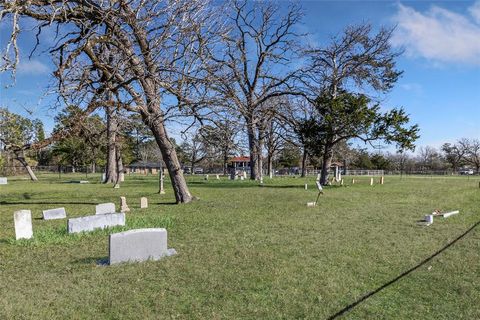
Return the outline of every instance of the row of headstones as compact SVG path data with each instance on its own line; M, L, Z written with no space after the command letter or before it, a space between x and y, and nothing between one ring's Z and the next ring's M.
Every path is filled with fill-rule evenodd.
M209 175L208 174L204 176L204 180L208 181L209 179ZM216 180L220 180L220 178L219 174L214 175L216 176Z
M119 225L125 225L125 212L130 211L126 202L126 198L121 196L121 213L116 213L115 203L103 203L96 206L95 215L68 219L67 224L68 233L73 233L93 230L97 228L100 228ZM33 237L31 210L21 210L14 213L14 220L16 239L29 239ZM42 212L44 220L64 219L68 217L64 207L61 208L49 209ZM142 196L141 201L141 208L148 208L148 199Z
M330 181L331 185L332 184L335 182L340 182L340 185L344 185L344 179L337 180L335 177L332 177ZM382 185L384 184L384 176L381 176L378 183ZM370 185L373 186L374 184L374 179L372 176L370 179ZM318 174L317 177L316 182L318 183L320 180L320 174ZM356 183L356 181L353 177L351 183L352 185ZM305 186L305 190L308 190L308 185L306 182Z
M109 265L125 262L138 262L148 260L157 260L166 256L170 256L176 254L175 249L168 249L167 244L167 230L163 228L148 228L144 229L136 229L109 235ZM88 216L68 219L67 225L68 233L74 233L90 231L97 229L104 229L109 227L125 225L125 212L115 213L115 206L112 202L96 205L96 214L93 216ZM14 213L14 219L16 239L29 239L33 237L31 210L21 210ZM44 219L48 220L66 218L66 213L64 208L59 208L43 211Z

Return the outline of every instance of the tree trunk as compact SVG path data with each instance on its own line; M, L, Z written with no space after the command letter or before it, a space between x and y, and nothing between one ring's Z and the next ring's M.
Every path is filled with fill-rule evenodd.
M227 175L228 158L228 152L224 152L223 163L223 175Z
M116 136L118 125L114 106L107 106L105 110L107 115L107 153L106 172L106 177L104 183L116 183L118 178L117 175L118 171L117 164L117 157L116 150L117 152L116 143Z
M159 147L164 161L170 176L172 186L176 200L176 203L186 203L190 202L194 199L190 193L184 177L181 168L174 146L169 139L166 130L165 130L163 117L158 110L156 114L149 114L142 111L142 119L152 132ZM160 110L159 106L156 107Z
M263 177L263 151L264 139L262 138L258 138L258 143L257 166L257 180L258 180L262 181ZM260 132L259 135L262 136L264 132Z
M322 185L326 185L328 181L328 173L332 162L333 156L333 146L329 144L326 144L324 153L323 158L322 168L320 182Z
M116 159L116 170L115 184L118 184L123 181L121 181L121 176L123 173L123 162L121 154L121 147L117 144L115 149Z
M305 146L303 149L302 164L301 177L305 177L306 175L306 166L307 154Z
M273 176L273 155L269 152L267 155L267 174L271 179Z
M34 181L38 181L38 179L35 174L26 160L24 156L24 152L22 151L17 151L19 152L15 152L16 159L19 161L26 170L29 175L31 180Z
M252 180L256 180L257 176L257 169L258 153L256 140L255 129L253 124L251 123L247 123L247 132L249 145L250 157L250 179Z

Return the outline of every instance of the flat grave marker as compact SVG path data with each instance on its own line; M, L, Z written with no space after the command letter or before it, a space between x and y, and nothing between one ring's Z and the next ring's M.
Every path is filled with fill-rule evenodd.
M67 226L68 233L77 233L87 231L92 231L96 229L102 229L115 226L125 226L125 213L112 213L110 214L100 214L89 216L68 219Z
M105 214L114 213L116 212L115 205L114 203L101 203L103 204L98 204L96 207L96 214Z
M43 210L43 219L46 220L62 219L66 218L66 213L65 208L61 207L63 208L58 208L46 210Z

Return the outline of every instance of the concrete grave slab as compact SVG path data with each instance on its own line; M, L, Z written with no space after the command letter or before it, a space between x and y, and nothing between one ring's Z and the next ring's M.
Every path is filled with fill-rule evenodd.
M96 206L96 214L105 214L114 213L116 212L115 205L114 203L103 203Z
M96 229L102 229L115 226L125 226L125 213L113 213L111 214L100 214L92 216L88 216L77 218L68 219L67 228L69 233L75 233L87 231L92 231Z
M109 264L111 265L126 262L139 262L149 260L158 260L164 257L172 255L177 252L173 249L168 249L167 244L167 230L163 228L150 228L146 229L138 229L112 234L109 237Z
M19 210L21 211L16 211L14 214L14 220L15 232L16 240L23 239L29 239L33 237L32 221L31 212L30 210Z
M46 220L62 219L66 218L66 213L65 208L61 207L63 208L58 208L46 210L43 210L43 219Z

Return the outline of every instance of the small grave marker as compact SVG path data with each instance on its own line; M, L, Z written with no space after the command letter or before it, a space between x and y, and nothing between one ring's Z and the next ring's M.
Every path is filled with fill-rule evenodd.
M140 206L142 209L147 208L148 208L148 199L146 197L142 197L140 203L141 201Z
M33 237L32 220L31 215L31 211L29 210L19 210L21 211L16 211L14 214L14 220L15 232L16 240L23 239L29 239Z
M43 210L43 219L46 220L62 219L66 218L66 213L65 208L61 207L63 208L58 208L46 210Z
M309 184L305 183L304 188L306 190L308 190L308 185Z
M370 185L373 186L374 185L374 181L373 176L370 180Z
M383 175L380 179L380 184L383 185L384 183L384 177Z
M218 174L216 174L216 180L220 180L220 178Z
M5 177L0 177L0 185L7 185L8 183L8 179Z
M316 206L316 202L307 202L307 207L315 207Z
M105 214L114 213L116 212L115 205L114 203L103 203L96 206L96 214Z
M129 212L130 210L127 204L126 197L122 197L124 196L120 197L120 212Z

